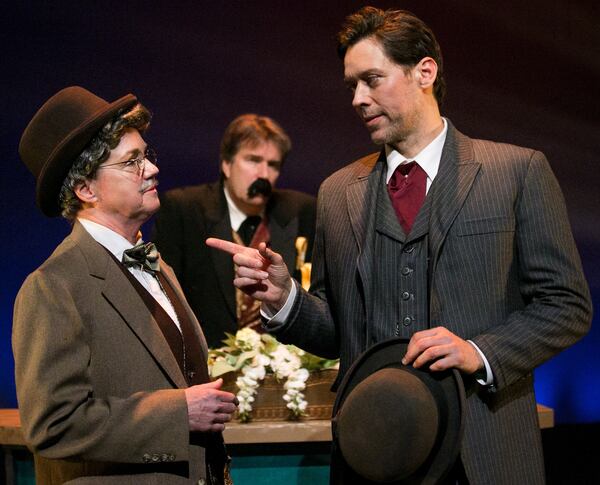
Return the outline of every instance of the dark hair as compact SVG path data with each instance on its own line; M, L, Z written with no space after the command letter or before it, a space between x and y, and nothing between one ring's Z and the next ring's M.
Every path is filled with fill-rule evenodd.
M338 43L338 54L342 60L351 46L366 38L373 37L381 44L386 55L397 64L402 66L413 67L425 57L432 57L439 67L434 85L434 94L439 106L442 105L446 88L443 73L443 61L440 47L431 29L422 21L410 12L403 10L383 10L372 7L364 7L357 12L347 17L337 37Z
M226 129L221 142L220 151L220 161L231 161L243 144L248 143L252 145L256 145L262 142L271 141L277 146L281 153L282 163L291 149L291 142L289 137L280 125L275 121L268 117L255 114L244 114L239 116L230 123Z
M150 112L142 105L138 103L132 108L119 114L106 124L100 130L76 159L62 185L59 196L62 216L71 221L75 218L82 206L81 201L75 193L76 186L86 180L93 179L99 166L109 158L111 150L117 146L126 129L133 128L142 133L148 128L151 117Z

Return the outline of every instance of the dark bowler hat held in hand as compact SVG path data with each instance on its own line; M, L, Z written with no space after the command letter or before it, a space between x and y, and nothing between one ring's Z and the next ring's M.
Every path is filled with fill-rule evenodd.
M79 86L72 86L61 90L44 103L27 126L21 138L19 152L22 160L36 178L36 202L45 215L52 217L60 214L59 195L62 184L75 160L100 129L121 111L132 107L138 102L134 95L128 94L115 101L110 103Z
M465 404L465 393L461 376L457 370L433 372L402 365L401 360L408 346L408 339L394 338L375 345L362 354L349 370L339 387L333 412L333 432L332 483L359 483L434 484L440 482L453 466L458 456L463 432L463 419Z

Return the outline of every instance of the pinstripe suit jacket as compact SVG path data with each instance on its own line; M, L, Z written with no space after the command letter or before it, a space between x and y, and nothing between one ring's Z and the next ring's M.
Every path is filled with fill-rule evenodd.
M533 150L465 137L450 124L438 173L428 193L429 214L426 231L429 248L429 326L444 326L460 337L473 340L488 358L496 381L492 389L483 389L469 376L465 376L467 403L464 438L460 456L471 484L544 483L542 450L533 389L532 370L579 339L589 330L592 304L570 228L562 193L543 154ZM385 155L372 154L336 172L323 183L319 193L311 292L299 292L287 323L276 332L279 340L290 341L315 354L341 357L340 377L367 346L368 317L379 309L370 307L373 293L382 289L373 286L373 261L376 257L367 241L373 229L375 199L381 171L385 169Z
M67 483L136 485L157 484L195 484L205 476L205 448L190 439L185 393L186 381L169 346L151 313L114 259L76 222L72 232L57 248L44 264L28 277L17 296L13 325L13 344L18 402L24 436L34 453L37 483L47 485ZM161 261L161 270L182 301L205 353L207 348L202 332L171 269Z

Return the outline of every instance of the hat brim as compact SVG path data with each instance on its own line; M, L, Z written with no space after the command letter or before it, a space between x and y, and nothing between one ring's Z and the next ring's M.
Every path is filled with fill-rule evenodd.
M132 107L138 102L136 96L128 94L96 111L67 136L62 141L53 151L44 165L37 179L36 192L36 201L38 206L46 216L52 217L60 215L61 207L58 199L62 185L75 160L98 131L108 122L121 111Z
M335 442L339 432L335 429L338 414L348 396L358 384L378 370L390 367L400 368L416 375L434 392L443 392L447 402L448 412L441 413L445 417L440 427L440 436L425 463L409 478L395 483L412 484L433 484L443 479L454 465L459 455L464 426L464 417L466 398L462 378L456 369L442 372L432 372L402 365L401 360L406 352L409 340L402 338L394 338L374 345L362 354L349 369L339 387L333 410L333 431L335 452L341 454ZM335 457L336 461L341 457Z

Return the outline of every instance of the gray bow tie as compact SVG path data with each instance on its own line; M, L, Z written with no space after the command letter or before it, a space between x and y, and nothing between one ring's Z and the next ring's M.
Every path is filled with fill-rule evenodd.
M140 243L132 248L128 249L123 252L122 263L127 267L139 267L144 271L151 273L160 272L159 263L159 254L154 243L149 242L147 243Z

